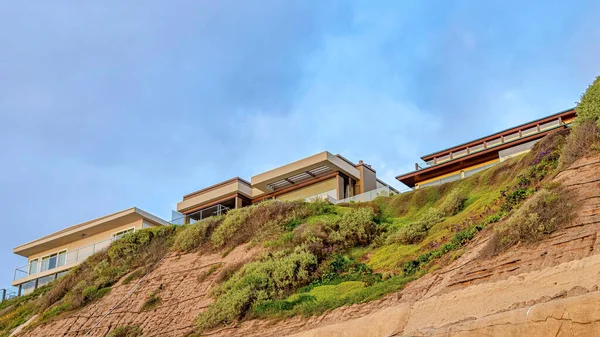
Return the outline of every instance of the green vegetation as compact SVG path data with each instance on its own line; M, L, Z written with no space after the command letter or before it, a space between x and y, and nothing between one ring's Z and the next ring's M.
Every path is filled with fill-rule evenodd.
M587 88L586 92L582 95L581 99L576 108L577 113L577 117L576 124L580 125L588 121L592 121L596 123L597 127L600 128L600 76L598 76L591 85Z
M141 309L141 311L149 311L153 310L159 305L163 302L159 295L160 289L149 293L146 300L143 305Z
M117 327L107 335L107 337L136 337L141 335L142 334L142 330L137 326L125 326L121 327Z
M573 205L571 203L569 194L559 187L551 190L543 189L536 193L533 197L529 199L503 224L496 228L496 233L499 237L495 240L497 245L496 251L503 250L520 242L536 242L553 232L561 226L566 225L572 216Z
M197 318L198 332L249 318L265 318L320 314L337 307L370 301L403 288L406 283L446 264L464 252L464 247L482 230L491 231L496 242L495 253L514 245L537 242L569 221L571 207L568 196L557 184L548 182L562 167L588 150L596 140L598 129L590 116L587 121L579 122L570 135L564 130L553 132L535 145L531 152L504 162L471 177L442 185L424 188L394 196L381 196L371 202L334 205L321 201L311 203L271 201L236 210L189 225L145 229L125 236L106 251L97 253L60 280L27 296L0 304L0 337L39 312L43 322L97 300L110 291L110 287L121 279L127 284L147 273L170 251L228 254L240 245L261 246L264 252L250 260L227 266L213 265L198 276L198 282L202 282L212 275L217 285L211 294L215 301ZM161 302L160 289L149 294L141 310L154 310ZM142 333L138 327L120 327L108 336L135 336ZM580 106L586 102L594 101L583 97Z
M597 143L600 137L600 77L599 75L582 96L576 108L577 116L571 133L567 138L562 154L560 164L560 168L566 168L578 159L586 155L592 149L598 149Z

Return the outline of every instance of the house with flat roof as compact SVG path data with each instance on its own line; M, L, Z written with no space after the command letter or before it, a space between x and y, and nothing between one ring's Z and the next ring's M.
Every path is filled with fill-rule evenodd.
M236 177L186 195L177 205L177 211L180 216L180 223L190 223L210 216L222 214L228 210L247 206L269 199L285 200L312 199L316 198L329 200L334 203L353 201L363 201L372 200L376 195L386 193L399 193L395 189L377 178L375 169L361 161L356 164L341 156L325 151L253 176L249 181Z
M417 188L440 184L468 177L507 159L528 151L532 148L534 144L546 135L556 129L568 127L577 115L574 109L570 109L474 140L439 151L420 157L426 164L422 166L416 163L414 171L397 176L397 180L412 188Z
M28 259L28 264L22 267L16 268L12 285L18 288L18 295L26 294L33 291L39 287L65 275L71 268L79 264L94 253L107 248L114 241L128 233L154 226L168 225L170 223L140 209L134 207L75 225L66 228L14 248L13 252Z

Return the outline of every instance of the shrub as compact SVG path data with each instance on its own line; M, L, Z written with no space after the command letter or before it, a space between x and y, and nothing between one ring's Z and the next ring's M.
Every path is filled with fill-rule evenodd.
M427 235L429 229L444 220L442 212L435 208L431 207L420 216L418 220L406 226L402 227L388 238L388 243L414 244L423 240Z
M141 309L141 311L150 311L156 308L161 302L162 304L162 300L158 294L158 290L149 293L147 298Z
M378 233L377 225L374 220L375 214L371 208L356 208L349 212L345 213L337 220L329 221L324 223L323 228L327 235L327 241L329 245L334 246L347 248L348 247L361 246L369 244Z
M142 331L139 326L121 326L123 327L118 327L109 333L106 337L137 337L141 335Z
M70 309L70 304L68 303L62 303L51 307L45 311L44 311L40 317L41 320L44 321L53 317L57 316L62 313Z
M440 212L446 216L452 216L458 213L463 209L464 203L467 199L466 195L460 188L455 188L447 195L443 202L440 206Z
M263 239L269 236L276 234L285 229L287 225L295 219L302 219L315 214L312 212L328 212L330 208L322 203L307 203L303 201L280 201L275 200L264 202L244 208L231 210L225 216L221 225L216 228L210 238L213 248L234 247L240 244L248 242L252 239Z
M563 225L570 219L572 212L572 205L569 200L570 195L560 188L556 188L551 191L544 189L536 193L532 198L528 200L501 226L495 229L499 237L497 251L504 249L520 242L537 242Z
M261 260L247 264L213 292L217 297L215 302L209 306L207 310L199 315L197 322L199 329L203 330L223 324L231 323L236 319L241 318L254 306L262 302L282 296L290 291L308 283L311 275L316 270L318 259L304 247L298 247L293 251L289 253L282 252L268 253Z
M595 121L589 120L585 120L579 123L573 128L571 133L567 138L561 154L560 163L560 168L565 168L569 166L578 159L584 156L589 152L593 145L598 139L599 130Z
M581 99L576 108L577 115L576 124L580 125L587 121L591 121L596 123L597 127L600 128L600 76L598 76L591 85L587 88L586 92L582 95Z
M215 228L219 226L223 220L223 216L214 216L192 224L182 226L177 232L174 239L173 248L175 250L183 252L189 252L199 248L204 243L208 241Z

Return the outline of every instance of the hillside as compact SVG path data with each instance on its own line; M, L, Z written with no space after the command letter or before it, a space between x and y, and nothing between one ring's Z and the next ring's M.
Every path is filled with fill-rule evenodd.
M569 135L564 130L551 133L526 154L465 179L435 187L424 188L399 195L378 197L374 202L337 205L320 202L267 202L240 209L190 225L145 229L126 236L95 255L61 279L29 295L0 304L0 336L257 336L332 336L505 335L591 334L600 330L598 278L600 271L597 236L600 226L600 162L595 125L592 140L581 141L579 128Z

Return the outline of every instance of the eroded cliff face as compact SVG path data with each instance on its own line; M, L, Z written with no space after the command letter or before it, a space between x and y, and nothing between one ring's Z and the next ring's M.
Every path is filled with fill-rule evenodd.
M581 159L567 170L560 173L555 179L573 193L578 213L571 223L539 244L515 247L497 256L489 256L490 230L486 229L470 244L467 252L449 265L410 284L400 292L369 303L336 309L321 316L308 318L297 317L276 322L254 320L211 332L212 336L422 336L480 336L484 335L511 336L600 336L600 242L597 237L600 230L600 155ZM212 301L208 295L219 272L205 276L213 265L221 269L249 258L258 252L241 246L224 257L218 254L209 255L191 254L169 256L132 292L133 284L116 284L109 295L77 312L63 316L24 332L19 336L85 336L104 336L114 327L130 325L140 326L144 336L185 336L193 331L194 319ZM141 311L150 292L158 292L162 302L151 311ZM118 303L122 303L113 312L109 311Z

